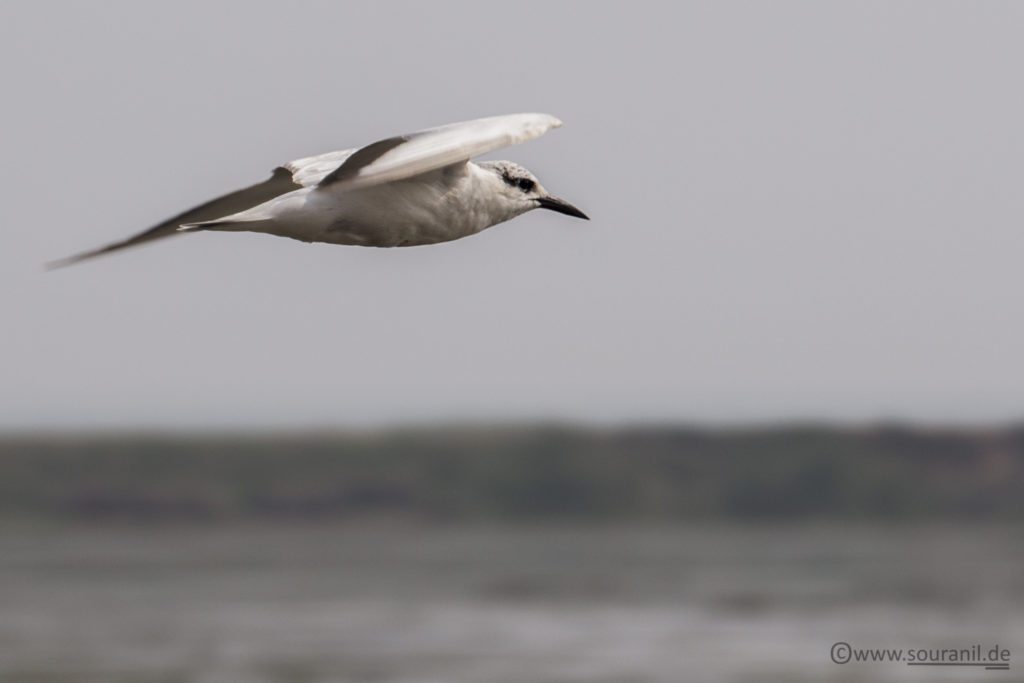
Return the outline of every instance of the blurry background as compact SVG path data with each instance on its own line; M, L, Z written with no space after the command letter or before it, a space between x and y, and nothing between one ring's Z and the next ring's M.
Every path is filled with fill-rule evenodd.
M1024 433L1014 426L1024 404L1024 322L1019 311L1024 99L1018 83L1024 9L1012 3L695 3L604 8L580 3L338 5L334 3L6 4L0 9L0 64L4 85L0 298L0 681L547 681L977 680L1006 673L830 662L833 641L865 647L1023 647ZM42 263L119 239L219 193L260 180L279 162L448 122L514 111L550 111L567 124L539 140L489 156L517 160L594 219L587 224L539 211L455 244L400 250L352 249L243 234L195 234L47 274Z

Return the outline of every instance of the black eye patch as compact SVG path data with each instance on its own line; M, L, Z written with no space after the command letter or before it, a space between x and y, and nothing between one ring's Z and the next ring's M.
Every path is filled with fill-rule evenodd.
M524 192L531 192L535 187L535 182L527 178L518 178L510 176L507 172L502 174L502 178L505 183L511 186L517 187Z

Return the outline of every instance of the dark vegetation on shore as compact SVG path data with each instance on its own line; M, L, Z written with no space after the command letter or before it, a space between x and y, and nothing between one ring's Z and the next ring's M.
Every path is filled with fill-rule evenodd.
M257 519L343 519L386 514L428 521L525 521L543 519L628 521L829 519L920 520L962 519L1024 521L1024 428L987 429L916 429L892 426L851 429L796 426L734 430L658 427L599 430L563 427L389 429L380 432L247 435L10 435L0 438L0 519L203 521Z

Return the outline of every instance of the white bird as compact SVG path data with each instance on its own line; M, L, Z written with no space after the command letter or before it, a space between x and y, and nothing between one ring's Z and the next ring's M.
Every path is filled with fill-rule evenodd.
M526 113L476 119L382 140L361 148L337 151L291 161L273 170L272 178L205 203L120 242L49 264L62 266L174 234L204 230L263 232L310 242L382 247L414 246L444 242L465 237L539 207L585 219L589 217L569 203L548 193L528 170L510 161L472 162L470 158L506 146L520 144L563 124L548 114Z

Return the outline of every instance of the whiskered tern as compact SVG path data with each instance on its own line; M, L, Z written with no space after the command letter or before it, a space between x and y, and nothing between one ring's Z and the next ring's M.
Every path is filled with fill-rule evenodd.
M510 161L471 162L472 157L538 137L551 129L562 125L560 120L547 114L527 113L475 119L381 140L361 148L348 149L295 160L274 169L271 179L204 203L125 240L49 264L61 266L175 234L205 230L262 232L309 242L381 247L415 246L445 242L469 236L538 207L585 219L587 215L567 202L550 194L528 170Z

